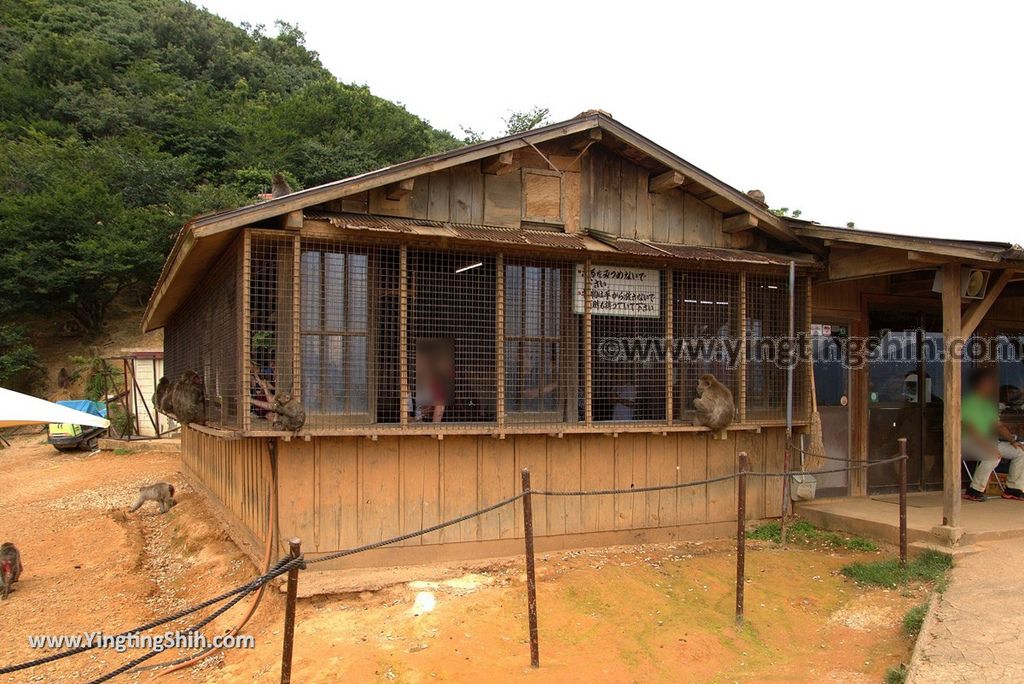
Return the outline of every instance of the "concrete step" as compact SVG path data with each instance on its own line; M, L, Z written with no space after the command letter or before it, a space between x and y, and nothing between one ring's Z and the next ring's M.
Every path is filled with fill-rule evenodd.
M98 442L99 449L112 451L117 450L126 450L138 452L157 452L180 453L180 439L174 438L125 440L109 438L100 438Z

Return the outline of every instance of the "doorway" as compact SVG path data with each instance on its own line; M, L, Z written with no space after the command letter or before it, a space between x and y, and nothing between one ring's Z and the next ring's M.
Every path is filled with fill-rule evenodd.
M848 361L846 340L849 334L849 325L847 321L832 319L814 319L811 328L811 339L816 402L821 421L825 454L841 459L850 459L850 369ZM839 472L817 475L817 496L846 496L849 492L849 472ZM823 461L822 469L841 467L842 461Z
M922 491L942 488L943 416L943 365L934 351L943 348L941 313L937 311L917 310L904 306L898 309L890 306L869 309L871 336L879 342L869 355L868 384L868 456L870 461L886 460L897 454L897 438L906 437L909 457L907 465L908 487ZM898 464L894 463L868 469L868 493L892 492L898 489Z

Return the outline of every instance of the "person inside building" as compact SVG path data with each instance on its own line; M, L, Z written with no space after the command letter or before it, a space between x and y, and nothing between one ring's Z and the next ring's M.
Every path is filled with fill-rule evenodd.
M983 502L986 498L984 492L992 473L1002 458L1010 461L1006 487L1002 494L1003 498L1024 501L1024 492L1020 489L1024 481L1024 445L1000 420L998 401L998 379L994 368L977 368L970 375L969 390L961 405L963 459L979 461L971 481L964 493L964 499Z

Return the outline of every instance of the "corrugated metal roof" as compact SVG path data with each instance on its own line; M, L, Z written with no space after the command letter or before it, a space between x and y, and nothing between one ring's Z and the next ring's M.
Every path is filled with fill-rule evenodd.
M306 212L306 218L326 221L335 227L350 230L368 230L450 237L460 239L510 244L550 247L561 249L586 250L594 247L593 240L582 236L539 230L530 230L486 225L446 222L348 213Z
M568 234L551 231L518 229L504 227L347 213L307 212L306 218L326 221L335 227L353 231L364 230L447 237L459 239L525 246L540 246L566 250L590 250L653 258L724 262L766 265L788 265L791 259L801 266L815 266L820 264L810 255L785 256L725 248L715 248L670 244L602 236L598 239L592 236Z

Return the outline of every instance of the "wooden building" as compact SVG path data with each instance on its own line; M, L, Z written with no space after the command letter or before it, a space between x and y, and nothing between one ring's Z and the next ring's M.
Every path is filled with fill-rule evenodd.
M995 274L988 295L1011 282L1021 255L1008 245L910 239L823 227L774 215L760 197L739 192L597 110L566 122L404 163L234 210L193 219L180 232L145 314L144 329L164 328L167 376L193 369L204 379L206 423L183 428L182 448L185 473L222 511L238 542L254 554L272 536L299 536L311 556L385 539L481 508L518 492L520 468L529 467L536 489L606 489L682 482L734 472L738 451L749 452L755 469L781 470L786 442L787 376L777 341L787 337L790 306L796 331L806 334L869 330L877 302L914 282L906 273L953 269L980 264ZM654 493L542 499L535 514L541 549L717 536L735 528L735 484L731 482ZM521 546L520 511L510 507L429 535L335 563L335 567L410 563L517 553ZM865 459L891 454L894 442L872 450L865 426L870 414L865 372L847 375L845 444L835 438L829 447ZM698 377L711 372L733 392L735 421L719 434L694 424L693 400ZM268 390L300 400L307 416L299 431L282 430L263 406ZM747 503L751 518L775 517L782 509L780 482L752 479ZM812 365L801 361L793 371L793 423L798 431L809 419ZM862 494L873 484L858 478L822 483L836 494ZM835 368L821 366L818 397L836 395ZM995 297L987 297L963 316L963 325L985 316ZM277 493L278 514L269 516L271 493Z

